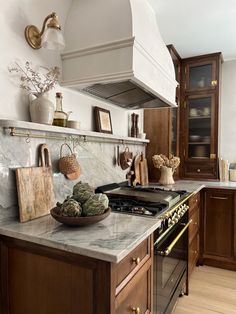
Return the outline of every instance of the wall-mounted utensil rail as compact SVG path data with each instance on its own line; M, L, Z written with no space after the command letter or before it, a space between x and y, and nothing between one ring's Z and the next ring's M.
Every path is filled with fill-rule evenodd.
M13 136L22 137L26 138L26 141L30 141L31 138L38 138L54 140L70 141L79 142L97 142L112 143L123 144L146 145L150 140L129 137L90 131L73 129L69 128L40 124L30 122L10 120L0 120L0 126L6 130L10 130L9 135Z
M137 145L137 144L141 145L145 145L147 143L139 142L134 141L136 140L128 139L111 138L103 137L95 137L88 135L74 135L66 136L60 135L62 136L40 134L29 132L25 132L19 131L15 128L14 127L10 127L10 135L12 136L23 137L30 140L30 138L37 138L53 140L72 141L77 142L75 141L90 142L97 142L112 143L129 144L133 144Z

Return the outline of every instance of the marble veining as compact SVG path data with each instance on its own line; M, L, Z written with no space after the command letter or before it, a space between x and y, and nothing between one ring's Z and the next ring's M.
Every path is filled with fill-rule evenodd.
M38 166L38 161L37 150L39 145L45 142L48 144L51 154L53 170L54 189L56 201L62 201L68 195L72 194L72 189L75 183L80 180L86 182L95 187L113 182L120 182L125 180L127 171L122 170L116 163L116 152L117 144L94 142L68 142L76 154L81 166L82 173L79 179L74 181L67 180L64 175L59 172L58 165L58 161L60 157L60 148L64 141L56 140L47 140L30 138L28 143L25 138L16 137L12 137L2 128L0 128L0 191L0 220L7 217L18 216L18 207L15 173L16 168L21 167ZM129 149L135 154L142 152L146 146L133 144L128 145ZM119 145L121 153L125 149L125 145ZM65 155L69 152L65 150Z
M122 259L160 226L160 219L140 217L130 215L115 213L111 213L107 218L100 222L93 225L81 227L68 227L56 222L50 215L24 223L19 223L14 219L10 218L4 221L0 221L0 233L4 235L63 250L103 260L117 263Z

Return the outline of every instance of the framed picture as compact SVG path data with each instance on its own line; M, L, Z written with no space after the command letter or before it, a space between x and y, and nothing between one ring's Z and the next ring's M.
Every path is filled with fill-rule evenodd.
M97 132L108 133L112 134L112 127L110 111L99 107L94 107L95 121L95 127Z

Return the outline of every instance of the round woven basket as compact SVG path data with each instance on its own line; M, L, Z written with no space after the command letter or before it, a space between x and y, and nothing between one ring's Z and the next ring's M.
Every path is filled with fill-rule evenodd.
M68 144L66 143L65 143L61 145L60 151L59 168L60 172L66 175L69 174L75 173L79 171L80 171L80 167L79 163L76 158L76 156L72 151L72 150ZM70 154L69 155L63 156L63 147L66 146L69 148L70 152Z

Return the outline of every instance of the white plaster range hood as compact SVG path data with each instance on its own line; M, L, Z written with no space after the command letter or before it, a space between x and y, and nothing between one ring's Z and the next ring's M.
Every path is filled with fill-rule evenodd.
M160 35L154 11L147 0L74 0L68 15L65 29L66 49L62 55L62 85L103 99L121 107L129 109L162 107L169 106L176 107L175 98L176 85L174 66L167 48Z

